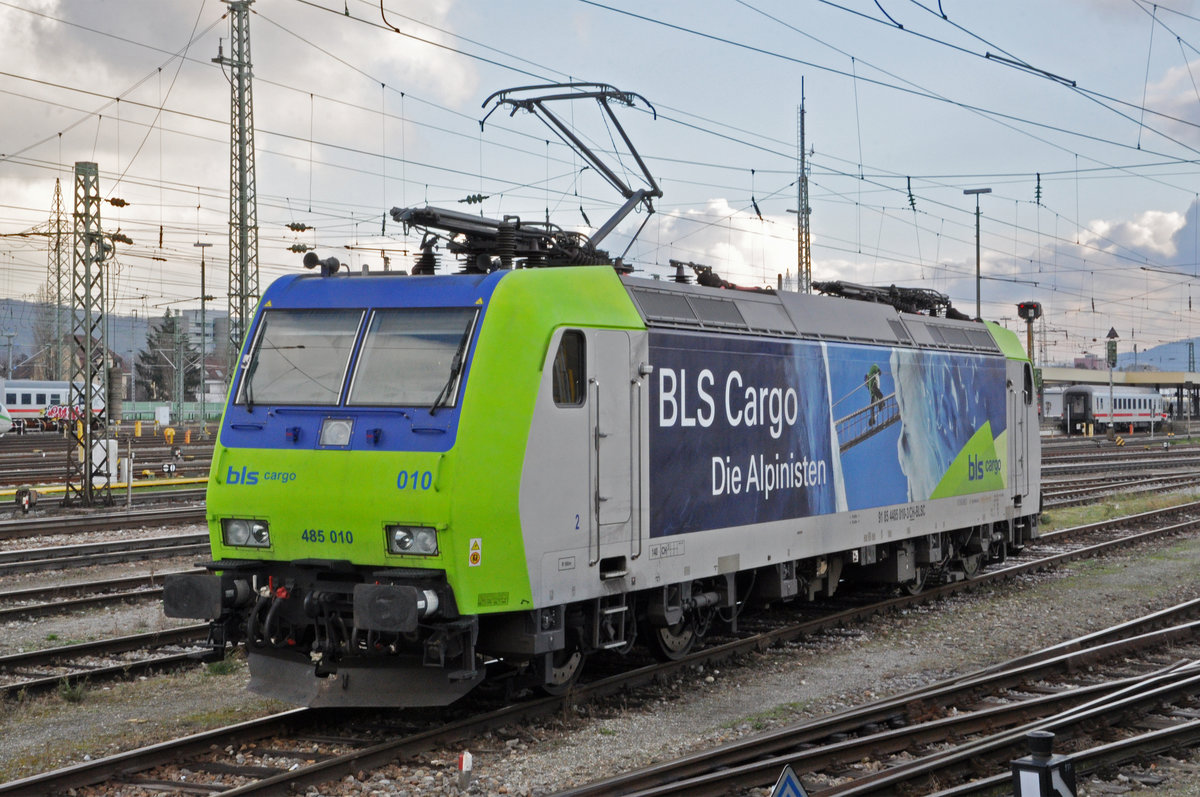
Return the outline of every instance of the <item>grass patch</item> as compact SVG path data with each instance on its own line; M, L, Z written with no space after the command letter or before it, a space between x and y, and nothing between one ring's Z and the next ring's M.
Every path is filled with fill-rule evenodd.
M1130 566L1127 560L1121 559L1115 559L1105 558L1093 558L1071 563L1071 569L1081 576L1102 576L1116 574Z
M1183 560L1191 560L1196 558L1196 554L1194 545L1185 540L1176 543L1168 548L1144 554L1143 558L1155 561L1162 561L1177 562Z
M1104 499L1103 503L1082 506L1057 508L1043 513L1040 526L1043 531L1051 531L1108 520L1115 518L1169 507L1200 500L1200 493L1194 492L1185 493L1155 494L1148 493L1119 494Z
M774 707L766 711L753 714L727 723L723 726L730 729L736 729L748 724L752 729L758 731L765 730L777 721L790 719L804 710L807 704L806 702L787 702Z
M87 679L78 679L73 682L68 678L63 678L57 688L57 695L67 703L76 704L82 703L87 695L88 689Z
M258 700L246 705L231 706L183 715L173 720L173 724L183 729L201 731L224 726L243 721L249 716L262 716L295 707L270 700Z
M0 757L0 783L78 762L86 755L107 755L172 738L294 708L290 704L249 695L235 681L213 681L201 666L176 673L141 680L117 681L100 688L98 684L87 684L86 697L82 703L69 703L53 691L26 695L22 701L11 699L0 705L0 733L15 739L9 755ZM103 719L123 710L129 718L114 724ZM155 706L155 711L147 711L148 704ZM222 686L214 691L214 683Z
M226 676L237 672L243 668L243 661L233 656L228 656L222 660L208 663L205 668L205 674L208 676Z

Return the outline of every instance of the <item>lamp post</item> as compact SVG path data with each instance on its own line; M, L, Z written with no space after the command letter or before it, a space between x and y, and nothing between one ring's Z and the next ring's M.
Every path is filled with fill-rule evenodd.
M205 276L206 265L205 260L205 249L213 245L209 243L203 243L198 241L192 245L201 249L200 286L201 291L200 300L200 325L201 329L200 354L200 401L201 437L207 437L206 414L206 317L205 310L208 297L206 293Z
M963 195L974 195L976 200L975 219L976 254L976 320L981 320L981 286L980 223L981 214L979 200L979 194L990 194L992 190L989 186L985 188L965 189Z
M1107 438L1112 441L1115 437L1115 428L1113 378L1113 370L1117 363L1117 342L1118 336L1114 327L1110 327L1110 331L1107 333L1106 356L1109 372L1109 424Z

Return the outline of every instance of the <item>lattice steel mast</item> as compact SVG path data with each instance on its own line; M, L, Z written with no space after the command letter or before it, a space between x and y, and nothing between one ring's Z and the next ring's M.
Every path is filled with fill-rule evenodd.
M103 270L106 248L112 248L101 232L99 207L98 166L92 162L76 162L75 167L74 219L74 267L72 283L72 349L68 406L80 409L80 422L72 426L66 485L66 502L90 505L98 501L112 503L108 444L97 446L95 442L107 440L107 400L98 414L93 414L94 398L108 399L108 359L105 347L105 296ZM97 485L93 476L104 475Z
M231 91L231 162L229 276L228 306L229 316L229 345L227 377L231 379L237 364L245 331L259 296L257 204L255 182L255 157L249 25L249 9L254 0L226 0L230 9L230 53L228 59L220 52L213 61L229 68Z
M47 373L47 379L58 381L64 379L64 346L66 309L71 301L72 291L68 268L68 234L60 180L56 178L50 222L48 257L48 287L54 301L53 338L50 342L50 367Z
M812 292L810 209L805 132L805 115L803 85L802 79L802 99L798 114L799 169L798 224L798 292L807 294Z

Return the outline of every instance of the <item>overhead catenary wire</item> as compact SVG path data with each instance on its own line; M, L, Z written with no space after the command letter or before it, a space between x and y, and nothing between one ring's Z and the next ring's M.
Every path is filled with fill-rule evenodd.
M386 159L386 145L382 144L377 147L357 147L355 152L347 152L346 155L357 155L363 152L369 152L373 149L375 155L383 155L385 159L381 161L384 165L384 170L388 169L386 164L396 162L391 160ZM483 187L482 179L486 179L483 168L469 173L472 180L472 187ZM881 207L880 224L888 223L890 226L891 222L886 220L885 216L892 211L888 209L892 206L888 203L880 203L879 207ZM722 168L733 169L740 169L745 167L741 164L735 163L717 163L708 168L720 169ZM930 191L936 191L937 187L926 186L922 185L918 192L923 205L925 204L926 194ZM447 190L452 190L452 184L457 183L461 184L466 175L456 175L452 178L445 181ZM770 174L772 170L769 164L756 167L760 176ZM682 165L686 165L690 162L685 158L677 158L672 161L665 159L656 160L656 163L678 162ZM123 112L121 125L124 127L137 121L127 118L131 115ZM946 211L951 219L960 218L961 209L954 208L952 214L947 207ZM348 218L360 212L349 207L344 212L344 217ZM861 171L867 168L868 164L863 164L863 158L860 156L857 164L859 168L855 171ZM424 184L429 181L417 177L412 180L412 184ZM408 162L407 158L400 158L400 168L407 168ZM880 251L880 247L869 247L860 241L857 245L862 249L873 248ZM1076 180L1080 179L1080 170L1076 169L1072 174L1072 179ZM347 173L351 173L355 170L348 160L346 163ZM868 204L876 200L867 200L867 194L864 192L862 200L864 204ZM379 122L382 125L386 125L388 116L381 114L379 118L384 121ZM1183 162L1180 158L1173 161L1164 158L1164 162L1168 162L1176 164ZM381 105L374 110L379 111L387 110L383 107L387 102L379 104ZM111 128L107 126L110 123L106 122L103 130L106 135ZM756 139L752 140L747 140L747 143L752 143L761 144L761 140ZM946 220L935 213L932 217L934 219L942 218L943 224ZM1070 157L1076 158L1081 153L1073 152ZM136 169L128 170L130 176L134 176ZM603 198L594 198L599 204L603 204ZM941 208L936 203L930 206L936 210ZM708 183L710 185L716 185L720 182L715 180ZM409 180L403 179L400 184L408 184ZM493 144L490 140L487 144L488 148L492 148ZM705 184L703 180L700 180L695 183L701 185ZM832 177L837 171L837 169L829 172ZM703 123L696 128L701 129L706 126ZM684 207L687 203L679 203L678 207ZM1050 174L1050 170L1045 170L1043 175ZM549 170L542 170L547 172L547 178L550 178ZM1141 168L1141 164L1137 164L1134 168ZM1077 219L1079 215L1077 211L1074 215ZM681 181L676 180L676 184L682 184ZM904 169L906 173L913 170ZM353 202L348 205L354 205L359 204ZM738 138L736 135L728 138ZM317 210L315 203L313 211ZM915 259L920 262L920 256ZM790 158L790 153L786 153L786 155ZM61 164L61 157L57 160ZM930 197L931 199L936 200L936 197ZM831 163L827 159L826 164ZM860 186L860 188L866 188L866 186ZM544 194L544 190L538 192ZM570 179L574 180L573 174ZM919 234L917 239L919 245ZM405 126L402 123L401 128ZM585 201L591 201L586 198ZM382 182L386 183L386 179ZM890 187L894 190L894 186ZM167 135L172 135L168 132ZM783 171L783 168L778 171ZM159 129L165 129L160 127ZM365 171L360 169L359 171ZM1016 234L1014 229L1014 235Z

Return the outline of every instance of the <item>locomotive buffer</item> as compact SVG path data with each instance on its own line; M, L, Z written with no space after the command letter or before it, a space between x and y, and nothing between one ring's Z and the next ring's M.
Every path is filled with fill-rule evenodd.
M845 451L900 421L900 414L894 391L893 392L848 415L836 420L835 424L841 452Z

